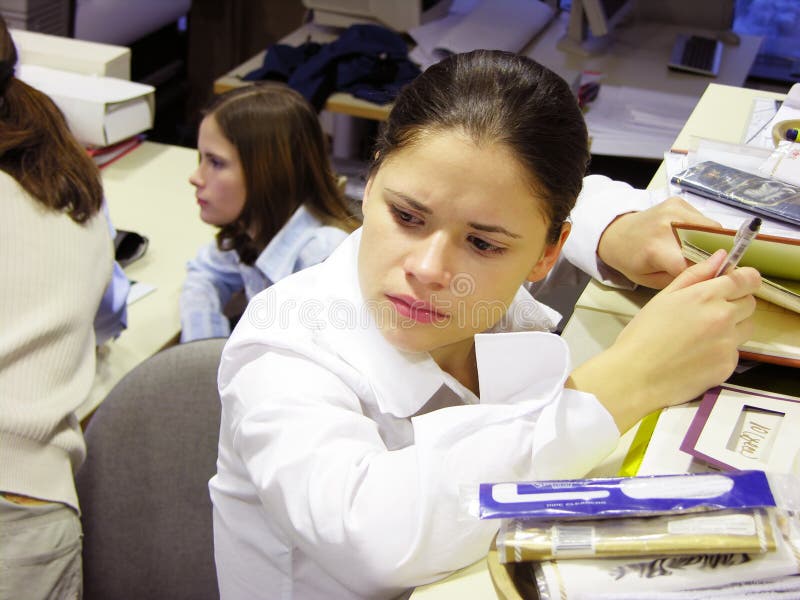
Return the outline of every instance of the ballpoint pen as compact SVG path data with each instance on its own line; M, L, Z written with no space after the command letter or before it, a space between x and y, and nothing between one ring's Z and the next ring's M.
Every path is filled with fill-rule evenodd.
M718 277L737 265L739 261L752 241L756 237L761 225L761 218L755 217L748 221L743 222L736 234L734 238L733 246L726 259L716 272L714 277Z

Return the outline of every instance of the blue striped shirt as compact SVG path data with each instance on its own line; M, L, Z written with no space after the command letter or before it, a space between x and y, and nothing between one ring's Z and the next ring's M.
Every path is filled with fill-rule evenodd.
M214 242L201 248L196 257L187 263L187 275L180 297L180 307L182 331L181 342L212 337L226 337L231 333L228 318L223 314L223 310L233 294L243 290L248 300L274 283L293 273L323 261L348 235L345 231L333 226L326 225L301 205L265 248L252 266L241 263L238 255L234 250L220 251Z

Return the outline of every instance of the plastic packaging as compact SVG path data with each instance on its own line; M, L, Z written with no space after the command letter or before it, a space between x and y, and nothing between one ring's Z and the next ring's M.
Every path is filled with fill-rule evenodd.
M776 143L776 147L772 154L759 165L759 174L766 177L771 177L796 186L800 186L800 141L795 137L794 141L784 140ZM800 123L800 121L795 121L792 123ZM792 131L797 132L797 128Z
M743 471L734 473L698 473L682 475L664 475L641 477L561 480L508 483L485 483L479 485L477 515L481 519L494 518L513 518L551 520L584 519L633 516L653 516L662 514L708 510L735 509L776 506L767 476L763 471Z
M761 553L699 553L675 556L645 556L624 558L557 560L530 562L530 572L535 581L541 600L561 600L614 599L639 600L654 598L734 598L756 597L756 593L779 592L783 594L768 597L799 598L800 594L796 550L779 534L776 551ZM726 591L739 593L731 596L725 595Z
M775 550L778 531L773 509L757 508L659 516L560 522L527 521L515 519L504 522L497 537L496 545L500 562L518 562L549 559L666 556L687 554L736 553L761 553Z

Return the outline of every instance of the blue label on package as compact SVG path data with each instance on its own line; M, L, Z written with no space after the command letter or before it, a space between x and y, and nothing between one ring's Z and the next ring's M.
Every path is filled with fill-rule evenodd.
M641 516L694 511L775 506L775 501L764 471L742 471L734 473L701 473L681 475L662 475L638 477L566 480L508 483L484 483L479 486L479 518L580 519L625 516Z

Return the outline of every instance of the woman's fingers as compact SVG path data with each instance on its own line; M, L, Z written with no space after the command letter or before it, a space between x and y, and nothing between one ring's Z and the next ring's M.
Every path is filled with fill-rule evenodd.
M682 272L664 289L662 293L668 293L689 287L700 282L712 279L717 270L722 264L726 256L725 250L718 250L706 260L700 263L693 265Z

